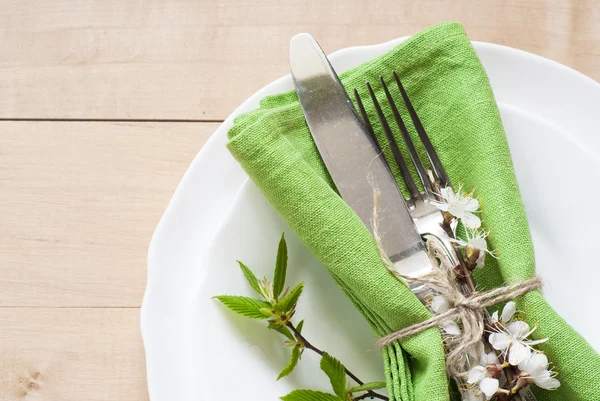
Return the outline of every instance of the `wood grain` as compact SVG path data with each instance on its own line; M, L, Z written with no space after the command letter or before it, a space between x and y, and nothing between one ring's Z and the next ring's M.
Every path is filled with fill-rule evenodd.
M600 0L525 0L503 1L491 0L371 1L265 0L258 2L246 0L193 0L139 2L116 0L35 1L5 0L0 10L0 118L192 119L199 120L223 119L248 96L264 85L288 72L288 42L293 34L308 30L318 38L327 52L354 45L373 44L412 34L430 25L446 20L456 20L463 23L472 39L503 44L539 54L570 66L600 80Z
M106 309L4 308L0 308L0 401L143 401L148 399L144 365L144 353L139 332L139 309Z
M196 123L21 122L0 122L0 214L2 218L0 235L0 306L140 306L145 285L147 248L154 229L183 173L210 134L216 129L217 124Z
M472 39L507 45L549 57L600 80L600 0L489 0L373 1L265 0L159 0L147 1L107 0L3 0L0 9L0 259L0 401L147 401L145 362L139 327L139 307L145 285L147 248L154 229L184 171L217 125L208 121L221 120L257 89L288 72L288 45L291 35L305 30L314 34L327 52L354 45L373 44L408 35L444 20L462 21Z

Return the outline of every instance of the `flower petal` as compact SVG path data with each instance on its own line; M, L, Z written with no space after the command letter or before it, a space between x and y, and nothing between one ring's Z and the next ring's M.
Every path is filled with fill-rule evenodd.
M443 322L441 326L443 330L444 330L446 334L454 336L457 336L461 334L461 331L457 323L454 322L449 320L450 321Z
M508 332L513 336L517 338L522 339L530 332L530 328L528 324L526 322L522 321L514 321L507 326Z
M511 320L514 315L516 311L516 303L512 301L509 301L505 306L503 309L502 314L502 321L506 323L507 323Z
M473 247L477 249L479 249L483 251L487 251L487 243L484 237L482 237L478 235L477 234L474 238L469 241L469 244Z
M449 206L448 213L459 219L461 219L464 217L465 213L464 209L463 209L462 205L458 204L454 204L450 203Z
M440 193L442 197L445 201L449 201L451 199L455 197L454 192L452 188L450 187L443 187L445 188L440 188Z
M477 212L479 208L479 202L476 198L471 198L467 196L467 197L463 198L465 199L464 208L467 212Z
M483 353L481 360L482 365L499 365L500 363L498 358L495 352L491 352L487 354Z
M521 370L523 372L529 372L527 369L527 364L530 358L528 358L519 362L517 365L520 371Z
M551 372L545 370L533 378L535 383L535 384L541 388L548 390L554 390L560 386L560 382L549 373Z
M479 384L481 391L485 394L487 399L489 399L495 394L499 387L499 381L496 379L487 377L482 380Z
M547 370L549 364L548 359L546 355L541 353L534 353L528 360L523 370L529 373L530 375L535 377L538 374Z
M436 207L440 210L445 211L447 212L449 209L449 204L440 202L435 202L434 205Z
M514 341L509 350L508 360L511 365L516 366L520 363L530 358L532 353L531 348L519 342Z
M432 298L431 308L434 313L438 314L442 313L446 311L450 308L450 305L448 299L442 295L437 295Z
M475 264L475 267L479 269L483 268L485 263L485 257L486 253L482 251L480 252Z
M546 339L533 340L529 340L525 341L527 344L531 346L540 344L545 342L549 340L549 338L544 338Z
M467 383L470 384L478 383L482 380L487 377L487 371L485 367L481 366L474 366L468 373Z
M481 225L481 221L479 217L470 212L466 211L465 212L460 217L462 221L465 226L470 228L475 229L479 228Z
M491 319L491 323L494 324L498 322L499 321L498 312L499 311L496 311L492 314Z
M458 220L457 219L453 219L450 224L450 227L452 232L454 236L455 238L456 236L456 232L458 224Z
M493 348L497 350L505 350L510 344L512 340L511 339L507 334L503 333L492 333L489 337L489 341Z
M538 386L544 389L549 390L553 390L557 389L561 385L560 381L555 378L552 377L540 382L539 383L538 385L536 381L536 383Z

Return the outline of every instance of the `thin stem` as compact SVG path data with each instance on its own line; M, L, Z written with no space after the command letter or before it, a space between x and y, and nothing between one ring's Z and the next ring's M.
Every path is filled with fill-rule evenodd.
M291 322L287 322L287 327L291 329L297 338L303 342L305 348L309 349L315 352L321 356L325 353L313 345L301 334ZM382 400L389 400L389 398L373 391L369 390L363 395L359 397L355 398L355 401L360 399L369 398L378 398ZM365 383L361 380L344 366L345 372L348 376L354 380L358 385L362 385Z
M464 278L466 285L469 291L466 295L470 295L476 291L476 287L474 281L472 277L472 271L467 268L464 258L457 244L454 244L454 248L456 253L458 257L459 262Z
M357 401L369 398L375 398L373 397L379 398L383 397L382 400L383 398L387 399L387 397L379 395L380 394L374 393L376 395L373 395L368 392L364 394L353 399L355 401ZM377 397L378 396L380 397Z
M520 397L519 392L522 389L529 385L529 381L523 377L519 376L516 381L516 382L512 388L511 388L508 396L507 399L512 400L510 399L515 399L515 397Z
M291 322L288 322L287 325L294 333L296 337L300 339L303 343L305 347L313 351L322 356L324 352L314 346L299 332ZM364 383L359 383L359 385L360 385Z
M514 377L511 366L509 366L503 370L506 376L509 386L512 386L514 381ZM522 401L522 399L519 393L518 394L519 389L517 389L515 393L511 391L507 398L509 400Z

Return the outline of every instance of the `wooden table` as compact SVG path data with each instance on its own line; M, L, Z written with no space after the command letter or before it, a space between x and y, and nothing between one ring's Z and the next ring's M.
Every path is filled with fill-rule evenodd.
M218 125L240 102L264 85L288 72L288 41L292 35L305 30L314 34L328 52L351 45L373 44L409 34L446 19L462 21L472 39L508 45L553 59L600 80L600 1L529 0L497 1L305 1L191 0L142 2L121 0L33 1L3 0L0 9L0 353L0 400L124 401L147 400L144 357L139 327L139 309L145 285L147 247L155 226L186 167Z

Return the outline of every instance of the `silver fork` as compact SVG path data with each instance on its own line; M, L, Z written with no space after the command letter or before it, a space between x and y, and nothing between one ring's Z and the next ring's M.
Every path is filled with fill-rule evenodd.
M403 120L384 80L381 76L380 81L385 93L396 123L402 135L403 140L424 190L420 192L412 176L386 118L370 84L366 83L368 90L395 161L399 168L409 193L409 198L405 200L410 213L420 234L433 236L442 244L455 266L460 266L460 259L447 233L443 227L444 217L441 211L432 203L440 200L440 187L452 187L449 178L397 74L393 72L394 77L416 130L427 154L432 170L426 170L419 156ZM369 133L381 152L381 148L357 90L353 91L362 117ZM389 166L391 161L387 160Z
M465 265L461 253L457 251L448 234L443 227L444 217L442 213L433 203L440 200L440 188L447 187L452 188L450 180L412 104L395 70L393 76L410 116L415 129L428 157L431 170L426 169L420 158L404 122L384 79L380 76L380 83L384 91L395 121L401 133L404 144L409 154L423 188L423 193L419 190L408 167L379 102L370 83L365 83L368 90L395 161L399 168L409 193L409 199L404 199L420 235L431 235L438 239L445 249L456 267ZM381 146L374 132L373 127L357 90L354 88L354 95L361 115L373 142L382 154ZM527 387L512 399L527 401L538 401L531 390ZM474 287L472 281L464 285L466 293L470 293ZM387 164L391 164L391 160L386 160Z

